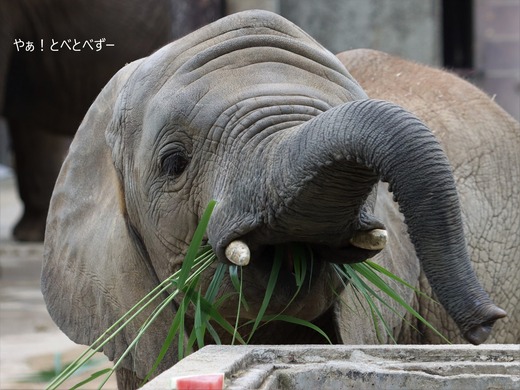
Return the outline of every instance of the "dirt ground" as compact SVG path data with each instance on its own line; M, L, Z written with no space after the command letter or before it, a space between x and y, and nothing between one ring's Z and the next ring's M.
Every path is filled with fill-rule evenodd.
M43 249L42 244L21 244L11 240L11 230L21 213L22 207L15 190L15 182L11 172L0 165L0 390L21 389L44 389L48 382L40 379L46 371L53 372L77 358L85 349L69 340L55 325L47 312L40 289L40 274ZM97 371L111 366L103 355L98 355L93 363L92 368L74 377L61 388L68 388ZM103 389L112 389L116 388L113 376ZM81 388L98 388L92 384Z

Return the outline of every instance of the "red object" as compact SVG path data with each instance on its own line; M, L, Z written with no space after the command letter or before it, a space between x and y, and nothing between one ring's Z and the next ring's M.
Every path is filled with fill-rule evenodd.
M224 385L224 374L220 373L218 374L199 375L180 377L174 378L173 383L174 387L172 388L179 390L222 390Z

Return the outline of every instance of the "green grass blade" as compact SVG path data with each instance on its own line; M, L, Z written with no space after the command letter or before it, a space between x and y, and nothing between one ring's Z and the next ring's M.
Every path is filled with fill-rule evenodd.
M385 286L389 287L387 283L374 273L379 271L380 269L386 271L381 273L385 275L390 274L392 279L397 281L402 280L384 268L378 265L371 273L372 263L366 261L365 264L360 264L360 268L356 272L351 265L335 266L336 269L345 287L348 285L342 280L347 279L350 281L350 286L353 290L361 308L367 313L359 296L360 293L369 305L370 313L372 317L378 340L382 340L379 330L379 320L390 338L395 342L392 334L388 332L388 325L382 315L373 301L372 297L374 297L411 327L418 331L408 320L385 300L382 296L367 285L360 277L360 276L373 278L371 283L376 287L381 286ZM410 284L403 281L403 284L414 291ZM395 296L399 296L395 291ZM386 292L384 296L389 296ZM403 305L398 302L401 307ZM390 298L395 299L390 296Z
M47 389L55 389L59 386L81 367L87 363L95 353L101 350L103 346L111 340L125 327L139 315L153 302L174 284L178 286L184 286L195 263L208 222L216 203L215 201L211 201L206 209L189 247L183 267L169 278L164 281L144 297L108 329L82 354L48 385ZM152 314L154 318L162 309L156 308ZM147 323L152 322L149 318L142 328L143 333L147 328ZM206 249L205 256L215 256L211 251ZM139 338L135 339L131 346L135 345ZM126 355L131 347L128 348L122 358Z
M201 292L200 291L193 294L196 296L194 326L194 332L196 337L198 348L202 348L204 346L205 334L209 323L208 316L210 314L203 310L202 311L201 298ZM205 297L209 305L213 306L216 296L224 278L226 270L226 264L219 264L216 269L206 292ZM199 283L194 283L193 286L194 286ZM190 339L191 341L191 334Z
M133 341L129 344L127 348L115 363L112 369L112 372L115 372L126 357L139 341L142 336L156 319L160 314L164 308L171 304L171 302L177 294L178 290L174 293L167 297L160 305L159 309L154 311L141 327L137 335ZM109 377L107 377L105 381L106 382Z
M178 333L178 345L177 347L179 360L183 358L188 351L184 351L184 319L186 315L187 303L185 299L183 299L177 310L164 343L163 344L160 352L151 370L147 375L147 379L157 368L160 363L163 359L167 351L171 345L176 334ZM198 279L197 275L205 271L210 265L212 261L211 256L207 256L206 252L198 255L195 261L197 264L201 264L197 272L188 279L192 285L197 283ZM163 306L160 306L157 311L157 316L161 310L162 312ZM168 299L163 302L164 306L172 300ZM187 350L191 350L188 344Z
M394 300L404 308L412 315L419 320L426 326L446 342L452 343L416 311L396 292L373 271L370 267L362 263L352 264L352 268L362 275L373 284L376 286L387 295Z
M218 292L226 273L227 265L220 263L217 267L214 273L205 295L205 299L212 303L214 302Z
M232 336L235 331L233 326L218 312L217 308L205 299L201 297L200 300L200 304L202 312L207 313L208 316L227 332ZM188 299L192 302L196 302L197 298L197 293L192 290L188 290L186 294L186 299ZM247 344L240 335L241 334L237 334L237 340L242 344Z
M187 355L189 351L185 349L184 343L185 339L185 331L184 333L185 325L185 315L187 308L187 302L184 300L182 300L180 305L175 316L174 321L172 324L171 330L171 332L175 332L178 336L178 360L182 359ZM172 329L175 325L173 324L178 321L178 327L173 329Z
M387 334L395 343L395 340L390 330L389 326L381 312L372 298L373 296L381 300L382 303L389 307L384 300L381 299L360 277L357 272L353 269L351 265L345 264L344 265L335 267L337 272L339 272L340 278L343 273L349 280L351 285L363 298L368 305L376 334L377 340L382 341L382 336L379 329L380 322ZM360 298L359 300L357 295L355 296L363 309L363 305Z
M217 345L221 345L222 343L220 337L215 329L211 323L212 322L207 322L206 326L209 333L210 334Z
M390 329L389 325L378 307L372 297L374 297L391 310L395 312L392 307L367 284L354 272L353 272L351 276L355 280L354 285L357 291L361 292L365 300L369 306L371 316L373 320L375 330L377 339L381 342L383 339L381 334L379 330L379 324L382 325L388 337L395 343L397 343Z
M70 390L74 390L78 389L82 386L93 381L94 380L105 374L109 373L111 370L110 368L106 368L106 369L101 370L94 373L88 378L80 382L72 387L71 388Z
M365 315L369 314L366 309L362 303L360 295L362 295L357 289L355 285L351 282L342 268L338 265L334 265L335 272L337 273L340 281L345 289L345 290L350 289L352 294L354 295L360 307ZM341 294L336 291L333 291L336 297L341 300L342 304L350 311L354 312L354 308L349 305L341 296Z
M193 283L197 280L198 276L211 264L211 260L207 259L206 253L200 253L200 248L203 236L213 209L216 203L210 202L196 231L188 249L188 253L175 281L178 289L166 299L161 304L152 314L141 328L138 334L115 364L112 370L116 370L127 355L136 344L151 324L158 316L162 311L173 299L179 291L179 286L183 286L188 282ZM162 360L173 339L173 336L168 342L164 343L159 354L152 367L156 367L149 374L151 375ZM174 330L183 333L185 329L174 326ZM199 266L196 271L189 277L190 273L195 267L195 265ZM181 316L184 324L184 317L185 313L181 313L179 320ZM174 323L177 316L177 314L174 318Z
M275 254L275 260L273 264L272 272L275 271L277 276L280 269L276 270L274 268L277 263L281 265L284 256L291 258L294 270L295 282L297 289L287 304L280 312L275 315L271 315L267 316L262 313L262 317L259 319L263 322L257 326L250 334L249 340L256 330L264 325L276 320L281 316L286 319L293 318L295 324L299 323L299 319L295 317L284 315L283 314L289 307L298 295L301 290L306 277L307 269L307 263L310 262L312 272L312 264L313 260L312 253L308 248L299 243L293 243L277 247ZM253 321L249 321L244 324L244 326L253 323ZM269 293L269 301L272 293ZM267 297L267 292L264 298ZM311 255L308 258L307 255ZM268 283L269 286L270 281Z
M208 224L213 210L216 205L216 201L213 200L209 202L193 236L186 255L182 265L180 273L177 279L177 284L179 288L183 288L190 273L200 247Z
M441 304L431 297L410 284L385 268L376 263L375 263L368 260L364 262L370 267L376 271L401 284L409 288L419 295L428 299L436 304L440 305Z
M412 328L417 331L418 331L418 329L406 319L407 318L400 313L385 300L383 298L380 294L376 293L373 289L369 289L369 294L373 296L395 314L404 322ZM364 309L364 308L360 299L356 296L356 297L362 308ZM357 289L353 286L354 288L353 292L357 293ZM383 268L385 271L387 270ZM370 267L370 264L366 264L369 265ZM368 289L368 284L367 287ZM393 338L391 335L390 336Z
M92 357L98 352L123 329L132 321L147 307L160 296L169 287L172 281L168 280L162 283L149 293L135 305L117 321L110 327L85 351L46 387L49 390L54 390L73 375L77 370L89 362Z
M238 273L238 266L233 264L234 265L229 265L228 270L231 282L235 289L239 294L239 304L243 305L245 310L249 312L249 306L243 294L242 293L242 267L240 267L241 276L239 278Z
M205 329L203 316L202 312L200 290L196 295L195 313L194 324L194 329L198 346L198 348L202 348L204 345L204 339Z
M229 265L228 270L230 276L230 280L231 280L233 286L237 292L240 290L240 279L238 276L238 266L233 264L231 265Z
M162 346L158 356L155 361L152 367L144 379L142 384L146 383L157 369L166 354L174 339L176 334L179 333L179 335L183 336L185 332L179 332L179 329L183 329L184 319L184 315L178 313L182 313L182 308L178 310L170 327L168 333ZM182 351L183 347L183 337L180 337L178 347L178 351Z
M239 281L237 267L236 265L230 265L228 269L229 271L230 277L235 288L238 292L239 296L237 307L237 311L234 329L235 329L232 338L231 345L235 345L236 334L238 330L240 318L240 309L242 305L242 300L243 296L242 291L243 280L242 269L244 268L240 267L241 276Z
M173 281L178 277L180 270L179 270L151 291L130 309L117 321L111 326L86 350L46 387L50 390L55 389L72 376L79 368L83 366L98 352L123 329L149 306L153 302L171 287Z
M274 315L264 315L263 320L267 322L276 321L281 321L298 325L309 328L315 331L324 337L324 338L329 344L333 344L328 336L322 329L308 321L291 316L280 314Z
M272 267L265 294L260 308L253 325L251 332L247 341L248 344L265 314L265 312L271 299L273 292L275 288L281 267L282 261L282 254L279 248L277 248L273 262L273 267Z
M415 292L422 293L410 284L389 271L385 268L376 263L375 263L368 260L364 262L364 263L376 271L390 278L411 289L415 291Z
M306 250L308 249L301 244L293 244L290 248L290 252L292 252L293 260L293 266L296 286L300 289L303 284L305 277L307 273L307 255Z
M308 259L306 253L301 244L297 243L294 243L289 245L288 249L291 254L294 268L295 283L297 288L295 292L289 301L283 309L278 314L283 314L289 307L293 302L300 292L306 277ZM283 251L282 254L283 257Z

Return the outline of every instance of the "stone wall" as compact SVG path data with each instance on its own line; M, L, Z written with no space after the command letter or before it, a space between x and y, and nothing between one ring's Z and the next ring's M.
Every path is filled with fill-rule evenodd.
M510 390L520 388L520 345L484 345L476 347L469 345L435 345L423 346L401 345L373 346L315 346L208 346L189 356L144 386L142 390L154 390L171 388L172 378L183 376L223 373L225 377L225 389L231 390L248 389L272 390L277 389L355 389L359 390L366 389L470 389L474 390L495 389Z

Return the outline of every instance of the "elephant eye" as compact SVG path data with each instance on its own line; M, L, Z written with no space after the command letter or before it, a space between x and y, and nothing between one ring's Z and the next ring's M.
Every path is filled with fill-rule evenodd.
M184 151L176 151L169 154L163 158L161 164L162 168L162 172L170 178L174 178L182 174L186 168L189 162L189 158Z

